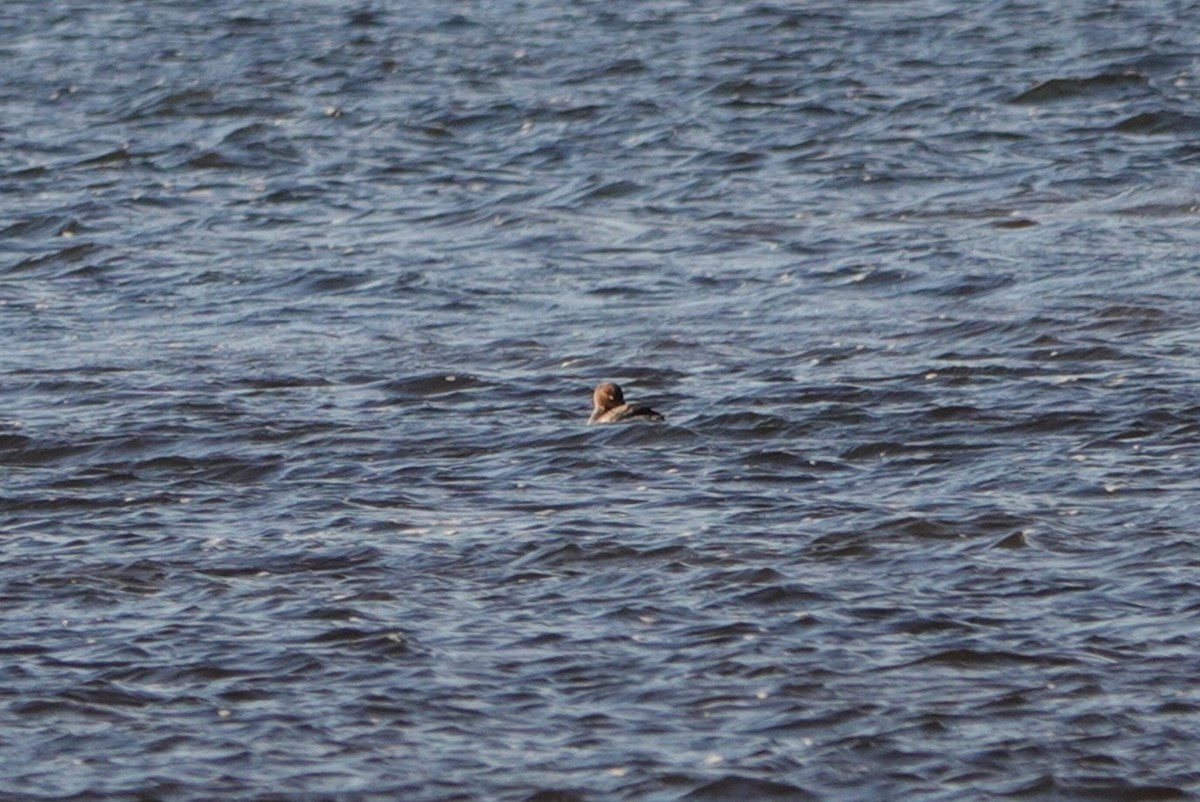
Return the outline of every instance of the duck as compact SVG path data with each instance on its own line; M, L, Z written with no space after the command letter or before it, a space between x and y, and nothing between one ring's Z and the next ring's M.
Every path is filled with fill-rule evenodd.
M587 424L623 422L635 420L656 421L664 421L666 417L649 407L625 403L621 386L610 382L605 382L598 385L593 392L593 410Z

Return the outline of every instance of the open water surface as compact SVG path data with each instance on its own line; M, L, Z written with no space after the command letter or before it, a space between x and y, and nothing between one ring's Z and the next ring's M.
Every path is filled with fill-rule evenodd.
M6 0L0 11L0 792L4 800L533 800L1163 800L1200 798L1200 564L1197 441L1200 436L1200 5L1182 0L922 0L765 3L705 0L452 2ZM668 424L586 428L592 385L607 379L668 415Z

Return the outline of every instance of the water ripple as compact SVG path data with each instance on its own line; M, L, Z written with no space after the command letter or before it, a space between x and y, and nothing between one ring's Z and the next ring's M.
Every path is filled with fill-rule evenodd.
M1197 432L1193 65L1185 4L815 4L808 8L676 2L318 8L319 4L165 4L153 14L81 1L70 10L17 0L3 44L0 285L2 602L0 796L17 799L673 800L686 799L1186 799L1197 795L1193 628L1200 605L1190 501ZM667 415L665 425L586 426L592 386L610 380Z

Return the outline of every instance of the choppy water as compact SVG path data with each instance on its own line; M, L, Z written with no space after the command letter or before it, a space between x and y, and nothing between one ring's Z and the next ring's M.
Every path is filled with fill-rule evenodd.
M0 11L0 460L0 797L27 800L1167 800L1200 795L1200 549L1197 545L1200 143L1197 4L1189 2L672 2L137 2L9 2ZM586 427L591 386L606 379L668 414L668 426Z

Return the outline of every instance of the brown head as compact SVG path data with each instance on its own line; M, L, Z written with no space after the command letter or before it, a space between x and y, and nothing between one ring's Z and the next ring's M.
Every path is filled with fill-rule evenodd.
M605 411L620 406L624 403L623 392L617 384L605 382L598 385L595 389L593 396L594 407L598 410Z

